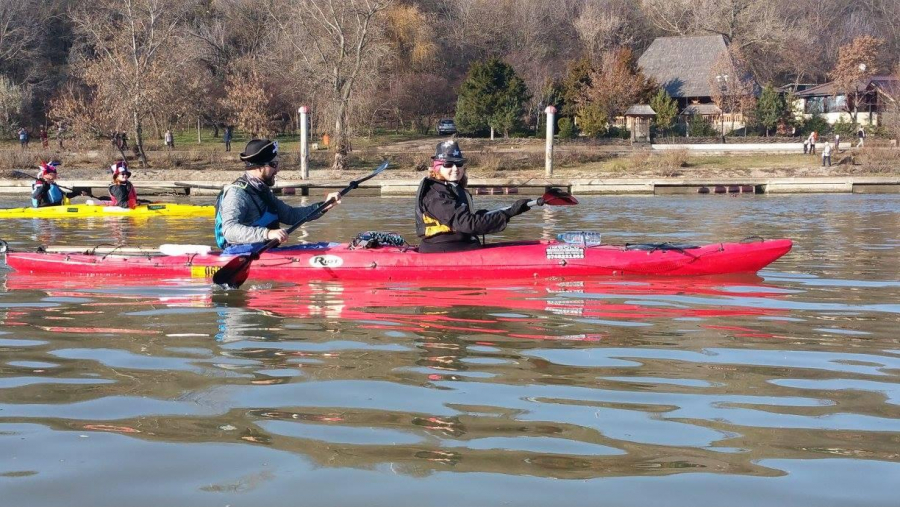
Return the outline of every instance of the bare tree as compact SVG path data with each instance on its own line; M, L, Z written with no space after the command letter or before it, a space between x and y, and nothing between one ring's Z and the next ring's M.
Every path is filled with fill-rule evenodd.
M331 111L334 122L333 134L335 153L333 167L338 170L346 169L350 145L347 133L348 115L355 99L358 85L364 73L377 73L378 60L383 54L383 21L378 15L389 6L391 0L283 0L283 11L270 4L270 17L281 26L283 34L288 38L295 52L307 66L312 77L327 81L331 97Z
M590 72L590 83L584 90L582 102L595 104L604 112L610 121L617 116L623 114L628 107L640 101L649 101L651 94L656 91L656 85L648 78L642 72L638 67L630 49L622 47L605 52L599 60L599 64Z
M844 94L846 98L846 107L851 116L853 124L857 123L857 119L859 107L867 92L867 80L878 72L877 62L879 50L883 44L882 40L866 35L854 39L850 44L845 45L840 48L837 63L829 75L834 81L836 93Z
M588 56L592 59L596 59L602 52L618 46L631 46L635 39L632 29L631 3L618 0L586 0L578 17L574 19L573 26Z
M228 81L227 94L223 102L231 112L231 117L240 129L249 133L254 136L266 136L272 132L272 116L269 106L271 95L265 90L263 81L257 71L252 69L245 72L233 74Z
M148 118L156 106L170 99L163 94L168 88L165 83L181 77L181 69L174 65L175 60L171 57L177 44L176 31L185 13L184 4L176 0L95 0L69 12L82 41L80 76L93 90L94 104L111 112L114 125L121 128L130 123L135 136L136 149L142 165L146 165L143 129Z
M40 3L33 0L24 0L20 1L0 1L0 65L31 57L35 46L41 37L41 32L37 27L35 13L39 11Z
M742 115L742 121L746 122L744 105L748 103L746 98L755 96L756 84L740 50L736 47L730 46L727 51L722 52L712 67L708 79L711 92L711 97L716 105L722 110L723 118L726 113L731 116L731 130L734 130L737 113ZM724 123L722 123L722 135L725 135Z

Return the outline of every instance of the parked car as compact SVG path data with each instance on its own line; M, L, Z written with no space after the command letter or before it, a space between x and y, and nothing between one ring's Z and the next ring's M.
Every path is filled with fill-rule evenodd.
M438 135L451 135L457 133L457 129L455 123L453 119L441 119L438 123L437 127L437 131Z

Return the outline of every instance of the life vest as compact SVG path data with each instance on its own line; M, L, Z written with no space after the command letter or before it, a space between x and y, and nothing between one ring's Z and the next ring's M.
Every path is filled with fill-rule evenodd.
M278 215L277 205L271 193L258 190L254 186L250 184L245 174L223 189L218 195L215 205L215 215L214 230L216 243L219 248L224 249L231 245L226 240L224 236L221 212L221 202L226 192L230 189L235 189L235 191L242 191L258 197L265 203L265 207L260 207L255 199L250 199L257 205L260 217L251 224L252 227L264 227L268 229L277 229L280 225L280 221Z
M55 206L64 204L65 195L59 187L59 186L54 183L50 183L48 192L47 192L46 197L47 201L43 203L39 202L38 199L32 198L32 206L36 208L42 206ZM39 180L32 184L32 192L34 192L38 187L43 185L43 180Z
M423 202L425 196L434 184L442 184L454 190L457 201L461 201L468 205L469 209L473 209L473 204L471 200L471 196L464 190L458 186L442 182L429 178L425 178L419 188L417 194L416 200L417 204L416 209L416 233L421 238L428 238L443 234L456 232L447 224L443 224L436 218L425 213Z
M129 208L134 209L137 205L137 201L136 190L131 182L125 182L128 189L128 197L127 202ZM110 205L115 206L119 205L116 198L111 191L112 187L117 185L110 185L109 190L110 199L111 203Z

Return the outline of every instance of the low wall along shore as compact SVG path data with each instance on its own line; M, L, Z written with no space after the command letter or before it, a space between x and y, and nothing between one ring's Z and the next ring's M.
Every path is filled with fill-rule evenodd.
M796 193L900 193L900 177L750 178L709 180L693 179L529 179L523 180L499 178L470 180L468 189L477 195L502 194L541 194L548 187L563 188L576 195L607 194L730 194L744 193L765 194ZM232 181L161 181L145 182L134 180L140 195L205 196L218 195L217 188ZM406 180L368 181L354 194L382 196L415 195L420 180ZM308 182L284 182L275 186L275 193L283 195L319 195L327 190L343 188L347 182L343 180ZM29 195L31 182L19 180L0 180L0 194ZM90 187L97 193L103 193L109 183L105 180L66 180L66 185L73 187Z

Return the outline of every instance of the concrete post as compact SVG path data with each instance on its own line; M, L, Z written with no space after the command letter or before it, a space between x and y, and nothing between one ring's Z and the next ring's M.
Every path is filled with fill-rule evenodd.
M298 111L300 115L300 161L301 179L305 180L309 179L309 160L308 117L309 108L306 106L301 106Z
M546 108L545 112L547 116L546 121L546 138L545 161L545 176L548 178L552 176L553 166L553 141L554 133L556 108L551 105Z

